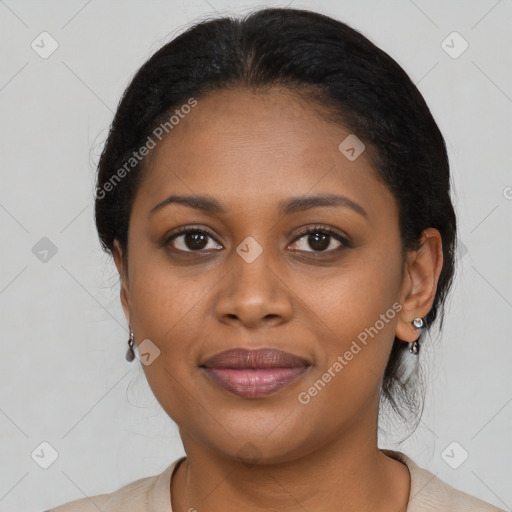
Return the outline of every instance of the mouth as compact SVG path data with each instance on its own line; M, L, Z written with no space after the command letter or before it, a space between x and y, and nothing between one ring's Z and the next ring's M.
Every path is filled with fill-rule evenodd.
M206 360L200 367L213 383L234 394L246 398L260 398L280 390L296 381L311 367L311 363L307 360L298 356L279 350L266 348L257 350L237 349L225 351Z

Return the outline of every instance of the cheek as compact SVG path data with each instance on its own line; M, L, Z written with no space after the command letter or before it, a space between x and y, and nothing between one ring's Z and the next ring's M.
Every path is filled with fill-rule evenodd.
M200 412L197 408L196 400L191 399L191 391L195 368L194 352L197 341L204 333L204 301L208 300L205 294L206 287L200 278L186 278L170 266L153 263L146 258L143 265L139 265L130 278L134 327L139 342L144 339L149 339L157 347L158 355L150 364L142 366L148 383L156 399L175 422L182 424L190 417L196 417Z
M325 419L325 408L333 409L332 415L323 426L327 431L342 419L347 422L350 418L359 417L360 411L368 406L369 401L378 399L381 377L385 369L394 338L397 311L392 305L400 307L395 301L394 290L396 286L394 272L390 265L387 275L376 260L373 264L358 264L346 269L335 279L326 279L323 287L317 287L316 291L307 295L312 312L311 321L318 322L319 329L315 331L319 348L316 352L319 357L317 366L307 385L302 389L301 404L307 403L306 408L314 418L316 413Z
M167 262L160 262L159 258L141 255L140 259L133 258L134 270L130 277L130 285L132 298L133 324L138 340L149 339L154 343L160 352L154 362L144 368L148 382L159 402L166 404L166 410L173 411L180 407L180 401L186 401L188 394L183 390L188 390L196 372L198 344L210 334L206 328L212 325L207 315L211 308L212 294L217 292L221 284L217 273L211 271L197 270L173 267Z
M353 351L352 356L349 352L346 359L351 358L350 366L355 367L360 365L369 366L376 374L380 373L387 360L394 336L397 311L401 306L396 301L400 287L400 268L398 259L392 256L391 250L377 257L368 251L357 254L341 269L319 280L302 279L302 290L301 295L312 312L311 321L316 323L321 333L318 338L327 357L321 363L330 367L338 356L342 356L348 351Z
M139 253L133 257L133 273L130 268L130 284L133 313L142 330L146 331L158 340L165 342L167 338L172 339L174 335L173 331L183 329L184 325L189 326L201 305L201 301L205 299L208 291L212 286L197 272L193 274L190 270L173 266L160 255Z

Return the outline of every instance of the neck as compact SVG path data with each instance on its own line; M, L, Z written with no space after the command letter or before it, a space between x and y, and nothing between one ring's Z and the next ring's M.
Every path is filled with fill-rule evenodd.
M309 447L310 452L301 456L288 456L280 462L250 464L217 452L209 451L182 433L182 438L187 456L177 469L173 478L171 489L173 512L183 512L207 510L214 512L248 511L253 512L276 510L287 512L308 510L312 512L330 510L372 510L380 512L406 512L410 489L410 476L407 467L402 463L387 456L378 449L376 439L374 444L368 442L368 432L356 429L355 435L348 439L339 438L320 447Z

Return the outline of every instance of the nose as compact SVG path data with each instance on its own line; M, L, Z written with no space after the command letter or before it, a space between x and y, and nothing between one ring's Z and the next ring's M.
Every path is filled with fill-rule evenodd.
M220 322L240 325L250 329L267 326L275 326L290 320L293 314L292 292L285 282L284 276L280 273L277 265L271 263L270 250L265 250L253 261L247 260L234 251L229 260L230 270L221 282L222 284L215 305L215 313Z

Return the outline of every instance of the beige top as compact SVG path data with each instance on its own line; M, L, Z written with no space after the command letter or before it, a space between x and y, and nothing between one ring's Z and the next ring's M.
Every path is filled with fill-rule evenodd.
M113 512L172 512L170 490L171 477L180 462L184 460L185 456L176 460L159 475L147 477L134 481L109 494L103 494L73 501L45 512ZM411 459L401 452L383 449L384 453L406 464L409 470L411 478L410 495L406 512L505 512L505 511L456 489L446 484L430 472L416 465Z

